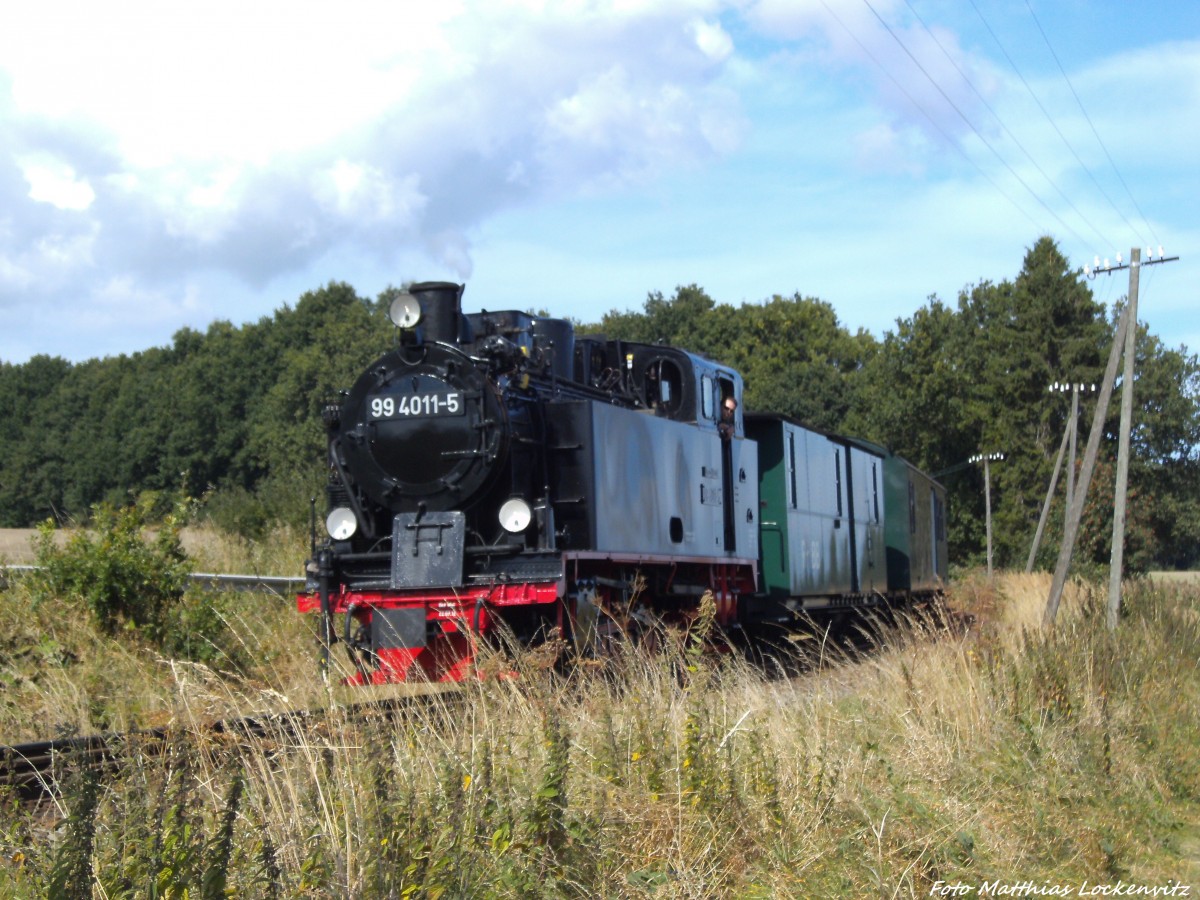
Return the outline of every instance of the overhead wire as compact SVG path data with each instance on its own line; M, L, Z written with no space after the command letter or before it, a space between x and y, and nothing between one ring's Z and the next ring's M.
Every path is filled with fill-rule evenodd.
M862 0L869 10L922 74L975 135L1042 208L1083 245L1087 243L1076 230L1063 220L1013 168L931 74L869 0ZM1003 196L1036 227L1041 227L1017 201L979 165L881 61L825 0L820 0L826 11L907 99L954 148ZM1106 244L1112 244L1093 222L1077 208L1016 137L914 8L909 0L905 0L906 5L966 84L994 118L1004 132L1077 216ZM1107 193L1051 116L975 2L971 0L972 6L1013 70L1056 133L1115 212L1136 235L1138 230ZM1103 151L1137 212L1158 243L1158 238L1122 176L1069 79L1043 28L1030 7L1030 12L1044 40ZM1114 287L1109 284L1104 287L1105 304Z
M946 140L981 176L1037 229L1042 226L962 148L958 141L954 140L933 117L912 95L863 42L832 8L826 0L821 0L822 5L831 16L880 70Z
M1029 1L1025 0L1026 6L1048 49L1099 145L1103 151L1113 171L1142 220L1150 231L1155 243L1160 243L1151 223L1142 210L1116 165L1105 143L1101 137L1052 45ZM1137 230L1118 209L1120 215L1132 232L1136 234ZM1144 244L1144 239L1138 242Z
M980 9L975 0L970 0L971 6L1029 95L1072 156L1091 181L1098 191L1122 220L1136 233L1137 229L1133 227L1088 166L1081 157L1044 105Z
M1065 203L1093 232L1099 239L1102 245L1109 245L1109 241L1089 218L1079 210L1071 199L1045 171L1020 140L1016 136L944 45L909 0L905 0L906 5L912 14L974 94L992 116L1004 133Z
M1145 215L1119 169L1081 99L1034 10L1029 0L1025 0L1026 7L1043 40L1091 131L1097 143L1103 152L1114 174L1121 185L1134 208L1156 243L1161 246L1161 242L1149 218ZM1139 304L1149 296L1157 273L1157 266L1142 265L1139 281ZM1144 238L1109 196L1101 187L1101 191L1132 233L1139 238L1138 243L1145 246ZM1129 302L1128 291L1124 301ZM1110 287L1108 293L1115 289ZM1091 180L1096 181L1093 175Z
M929 73L891 26L878 12L869 0L862 0L887 32L892 37L918 69L934 87L947 103L1004 167L1047 213L1082 244L1087 243L1077 231L1060 217L1033 189L1020 174L1015 171L994 146L979 130L941 86ZM910 100L914 99L905 91ZM932 122L932 117L925 113ZM939 127L939 132L946 133Z
M946 102L978 138L1025 189L1050 215L1082 244L1087 244L1079 233L1054 212L1023 178L1016 172L917 58L901 37L879 13L870 0L862 0L876 19ZM1114 246L1087 216L1082 213L1070 199L1046 173L986 99L909 1L905 0L906 6L966 84L1035 169L1103 243ZM1100 193L1142 245L1146 243L1133 224L1104 188L1051 116L975 2L970 0L977 15L1042 113ZM1161 243L1149 219L1142 210L1088 113L1029 1L1025 0L1029 12L1072 95L1127 196L1156 243ZM822 0L822 5L875 64L943 136L1015 207L1032 222L1032 217L978 165L882 63L834 11ZM1149 293L1156 273L1154 267L1146 267L1145 278L1139 289L1143 297ZM1100 304L1107 306L1117 286L1111 279L1105 279Z

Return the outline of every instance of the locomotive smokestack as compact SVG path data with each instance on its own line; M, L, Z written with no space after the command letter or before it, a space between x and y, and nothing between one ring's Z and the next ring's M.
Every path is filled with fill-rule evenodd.
M425 282L412 285L407 289L418 301L421 307L423 336L424 340L455 344L468 340L467 324L461 313L461 297L465 286L449 282Z

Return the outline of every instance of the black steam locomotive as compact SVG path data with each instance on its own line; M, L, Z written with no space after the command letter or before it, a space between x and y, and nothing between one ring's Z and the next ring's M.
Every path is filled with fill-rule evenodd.
M612 640L692 615L706 591L715 597L717 620L727 633L790 624L805 614L936 595L946 575L945 501L942 486L881 446L810 429L781 415L742 415L742 378L732 369L679 348L575 335L570 322L513 311L462 313L460 284L436 282L413 285L391 305L399 339L324 416L328 437L328 539L315 546L299 608L323 616L325 647L344 641L357 670L351 682L382 683L413 679L458 680L471 674L479 643L502 629L529 643L557 630L584 656L602 652Z

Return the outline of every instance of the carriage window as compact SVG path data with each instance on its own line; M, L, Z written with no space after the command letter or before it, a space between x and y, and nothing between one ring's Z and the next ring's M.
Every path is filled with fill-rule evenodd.
M840 449L835 449L835 477L837 516L840 517L843 515L842 490L841 456Z
M738 399L735 394L734 385L731 379L719 377L717 381L719 389L719 394L717 406L720 407L728 398ZM714 411L717 417L721 414L719 407Z
M872 491L873 515L875 523L878 524L880 520L879 502L877 478L877 464L872 462Z
M714 384L711 376L705 375L702 379L701 385L702 403L701 418L710 421L715 420Z
M795 432L788 432L789 445L789 460L788 464L790 480L790 505L792 509L796 509L798 505L797 494L797 481L795 451Z

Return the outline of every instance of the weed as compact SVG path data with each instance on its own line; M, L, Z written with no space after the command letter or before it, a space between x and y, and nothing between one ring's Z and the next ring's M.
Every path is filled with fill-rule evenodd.
M911 615L871 631L877 651L841 656L833 633L823 643L824 664L791 678L770 678L728 656L716 659L699 649L720 639L701 616L676 633L662 631L658 655L624 654L619 672L563 674L518 660L521 678L468 685L457 703L416 710L390 722L359 722L333 712L321 729L277 733L264 743L234 748L186 734L215 710L277 708L329 702L313 678L311 660L287 645L297 640L293 614L280 606L240 607L246 671L233 680L204 665L154 662L133 667L129 640L88 632L137 682L180 726L178 744L161 760L144 760L109 777L89 800L81 783L63 798L72 815L59 831L84 839L51 843L27 829L0 825L7 866L30 897L64 883L70 870L113 897L135 896L152 882L159 897L229 893L247 896L544 897L927 896L933 883L1018 877L1035 882L1139 880L1172 876L1181 814L1200 801L1200 671L1200 593L1132 585L1116 636L1089 610L1088 587L1074 584L1054 631L1041 630L1036 614L1049 584L1019 575L976 584L969 597L980 617L967 633L949 633L937 616ZM32 647L20 659L39 659L37 671L0 666L24 695L47 705L62 697L117 720L120 715L79 634L39 617L30 619L58 649L46 656Z
M51 860L47 882L47 895L68 900L87 900L91 897L94 878L94 864L93 857L97 828L97 814L100 798L100 784L94 773L86 768L76 773L73 785L69 786L67 793L73 795L74 801L70 815L59 831L60 840Z

